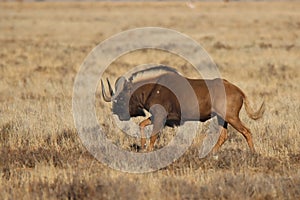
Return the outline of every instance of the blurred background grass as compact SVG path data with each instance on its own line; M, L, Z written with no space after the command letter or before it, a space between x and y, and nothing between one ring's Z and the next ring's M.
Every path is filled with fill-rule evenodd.
M183 2L129 3L44 3L0 3L0 122L1 174L0 181L1 199L10 199L21 198L25 199L40 198L54 199L81 198L125 199L129 198L148 199L193 199L238 199L242 198L251 199L279 198L296 199L300 197L300 181L299 92L300 18L298 2L234 2L227 4L216 2L194 3L195 8L191 9ZM72 97L73 83L77 72L86 55L99 43L110 36L128 29L147 26L157 26L174 29L188 35L196 40L207 50L219 67L222 76L245 91L255 108L264 98L268 107L264 117L258 121L249 120L242 108L241 118L252 131L258 155L250 155L246 143L240 134L230 127L228 140L218 154L218 158L198 159L198 152L201 135L205 130L207 124L202 124L199 136L186 154L169 166L156 172L145 174L128 174L116 171L98 162L85 149L77 135L72 116ZM161 63L177 68L186 75L193 76L189 64L184 60L163 51L137 51L121 57L110 66L105 75L114 80L128 69L142 63ZM137 140L126 135L118 135L112 124L107 124L109 137L122 147L128 150ZM97 113L100 121L109 114L110 105L103 103L97 92ZM166 128L163 133L157 147L161 147L169 141L174 130Z

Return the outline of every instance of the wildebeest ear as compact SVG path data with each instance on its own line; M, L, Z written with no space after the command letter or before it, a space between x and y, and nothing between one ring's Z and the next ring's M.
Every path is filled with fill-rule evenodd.
M124 88L128 81L127 80L124 76L122 76L118 78L115 83L115 96L117 96Z

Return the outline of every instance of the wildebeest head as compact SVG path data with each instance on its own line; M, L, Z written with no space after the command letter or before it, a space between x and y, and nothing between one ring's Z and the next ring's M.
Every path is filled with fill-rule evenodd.
M102 90L102 94L104 101L108 102L112 102L112 113L118 115L120 120L128 120L132 117L141 116L146 116L144 109L147 110L144 105L146 100L145 93L150 92L153 86L153 80L159 77L164 74L178 74L177 70L166 66L160 65L155 67L151 66L142 66L143 68L138 71L134 71L126 75L120 77L116 80L115 87L115 92L114 92L108 79L107 80L110 95L106 94L104 86L101 79Z
M112 102L112 113L118 115L119 119L123 121L124 120L129 120L132 115L136 115L133 113L137 113L134 111L138 108L134 105L130 105L130 100L132 93L132 82L127 80L126 78L122 76L116 80L115 87L115 92L114 92L108 79L107 80L110 95L109 96L106 94L103 82L101 81L102 90L102 94L104 101L108 102Z

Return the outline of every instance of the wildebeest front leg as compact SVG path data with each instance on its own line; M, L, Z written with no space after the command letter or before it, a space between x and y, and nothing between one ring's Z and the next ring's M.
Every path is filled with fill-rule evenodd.
M141 136L141 149L144 150L146 142L146 138L144 132L144 128L152 123L150 118L144 120L139 124Z
M158 135L163 128L165 124L167 116L167 113L164 107L158 104L154 104L150 109L150 113L152 114L151 118L152 124L153 122L153 127L152 134L151 134L149 147L147 149L148 151L152 151L154 148L154 144L158 136Z
M152 151L154 149L154 145L157 139L159 133L160 133L164 126L165 120L166 119L154 119L153 125L154 123L152 134L151 132L150 143L147 149L148 151Z

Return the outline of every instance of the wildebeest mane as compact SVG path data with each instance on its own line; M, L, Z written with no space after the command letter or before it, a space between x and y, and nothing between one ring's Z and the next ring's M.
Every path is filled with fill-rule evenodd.
M139 71L135 72L134 72L130 75L129 76L128 80L132 82L137 82L141 80L146 80L144 79L152 78L168 73L172 73L181 74L176 70L174 69L164 65L158 65L160 66L153 67L149 67Z

